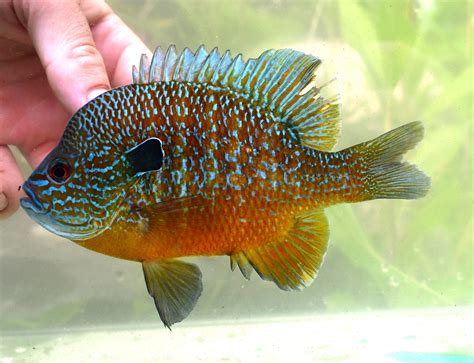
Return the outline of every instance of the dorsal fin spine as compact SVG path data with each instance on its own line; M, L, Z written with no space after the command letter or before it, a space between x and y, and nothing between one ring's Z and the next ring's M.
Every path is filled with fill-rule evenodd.
M181 53L181 54L178 58L175 64L175 66L172 72L171 79L169 80L173 80L180 75L179 74L179 73L183 63L184 62L183 53Z
M315 87L309 89L304 95L300 93L313 80L315 70L321 62L319 58L289 49L264 51L258 59L248 59L245 63L240 54L233 58L228 50L221 57L216 47L208 54L202 45L193 53L186 47L179 57L173 44L164 55L159 47L155 52L150 67L146 61L141 62L139 71L133 70L134 83L181 81L204 83L228 89L270 111L277 122L286 122L296 132L304 145L324 151L329 151L335 143L339 128L339 110L335 99L324 100L320 95L319 89Z
M140 60L139 72L138 79L138 83L143 84L147 82L147 78L149 73L149 64L148 57L145 55L147 54L142 54Z
M217 84L219 83L219 79L221 79L224 73L229 67L232 62L232 60L231 55L229 50L226 50L226 51L221 58L212 77L210 81L211 84Z
M216 60L218 57L218 52L217 48L213 48L211 52L210 52L202 66L202 67L196 78L198 82L203 83L205 83L208 79L208 70L211 69L212 71L212 66L214 65Z
M161 48L162 47L157 47L154 52L152 60L150 66L149 77L149 82L155 82L160 80L163 61L164 59L164 54Z
M138 83L138 74L139 72L135 65L133 65L132 68L132 75L133 83L136 84Z
M162 77L161 81L169 81L173 80L172 75L176 66L176 61L178 57L177 54L176 49L174 45L171 45L166 53L163 64Z
M208 55L208 54L203 45L201 45L197 50L194 56L193 62L191 64L189 68L189 70L186 76L185 80L190 82L196 79L196 75L202 66L203 62L207 59Z
M234 79L241 71L245 64L242 59L242 55L238 54L234 59L224 76L222 78L221 85L224 86L230 83L231 82L235 82L230 79Z
M186 70L189 69L189 64L191 63L193 54L190 50L189 48L185 48L181 54L180 55L176 63L176 66L173 74L172 79L179 79L183 77Z
M217 47L215 47L211 52L209 55L209 62L206 69L204 74L204 78L203 82L205 83L209 83L209 79L210 80L217 69L219 63L221 59L221 57L219 51Z

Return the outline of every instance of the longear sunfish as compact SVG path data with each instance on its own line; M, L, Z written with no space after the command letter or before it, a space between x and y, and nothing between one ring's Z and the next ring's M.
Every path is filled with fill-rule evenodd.
M308 286L315 279L327 248L329 233L324 207L343 202L359 202L379 198L412 199L424 196L430 188L430 179L413 165L401 161L403 155L423 138L423 128L420 122L409 123L372 140L335 152L331 151L339 135L340 117L339 106L335 98L325 99L317 86L309 86L321 61L316 57L289 49L266 51L257 58L244 61L241 54L233 58L228 50L221 55L215 48L209 54L202 45L195 53L186 48L180 55L172 45L166 52L156 49L151 63L142 55L139 69L133 68L133 84L110 90L86 104L71 118L58 145L35 170L22 187L29 197L21 200L21 205L32 218L48 230L89 249L109 255L142 263L147 288L166 327L181 321L192 311L202 291L201 272L196 265L180 261L178 257L230 255L231 269L238 267L248 280L253 269L264 279L272 281L283 290L298 290Z

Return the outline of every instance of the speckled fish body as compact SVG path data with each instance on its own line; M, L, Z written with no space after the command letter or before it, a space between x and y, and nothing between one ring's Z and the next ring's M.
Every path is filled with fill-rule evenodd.
M46 228L87 248L113 256L142 262L147 286L164 323L168 326L183 319L192 309L202 289L199 270L196 266L178 261L177 257L203 255L230 255L232 268L238 266L246 278L254 268L262 278L273 281L282 289L300 289L314 280L326 250L329 232L323 208L339 202L355 202L378 198L419 198L429 190L429 179L413 165L401 162L402 155L423 137L423 128L419 122L408 124L370 141L336 152L331 152L339 131L339 109L334 99L324 99L316 86L300 93L313 80L315 70L320 63L318 58L288 49L267 51L258 58L244 62L241 56L232 57L228 51L221 56L216 49L208 54L202 46L194 53L186 49L179 56L171 46L165 54L157 50L150 65L143 56L139 71L134 71L134 84L111 90L91 101L72 117L59 144L23 185L29 197L21 203L31 216ZM173 284L178 275L183 284Z
M116 228L109 229L95 239L79 242L85 246L94 245L93 249L123 258L137 260L184 256L229 254L273 240L289 227L287 222L297 213L343 200L352 201L364 198L359 179L349 171L358 162L349 152L329 153L302 147L283 123L275 122L274 116L260 107L254 107L240 95L230 91L193 83L162 82L149 85L131 85L103 95L103 109L94 109L95 105L91 105L90 113L104 114L106 119L113 119L114 115L107 110L107 106L121 100L130 105L140 105L141 111L131 113L130 126L117 123L116 130L106 129L116 135L115 140L129 148L137 143L135 130L146 130L144 138L156 137L162 140L165 159L158 182L152 184L156 190L150 194L149 185L143 185L148 191L139 193L137 199L125 201L127 208L141 211L136 214L127 214L117 220ZM118 236L130 236L130 241L119 247L115 241ZM124 111L117 111L116 118L122 119ZM142 208L148 204L154 204L153 209ZM156 228L159 240L154 232L150 233L150 228Z

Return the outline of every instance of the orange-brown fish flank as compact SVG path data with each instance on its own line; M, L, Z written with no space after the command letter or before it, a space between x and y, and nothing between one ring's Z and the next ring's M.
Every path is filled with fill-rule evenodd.
M174 209L162 211L144 211L144 215L152 220L149 225L131 228L126 223L118 224L115 229L110 229L94 239L78 242L84 246L117 257L139 261L197 255L227 255L244 250L248 248L261 246L278 239L290 229L292 217L304 210L310 210L311 206L296 206L292 208L275 203L268 203L264 206L251 204L252 209L248 208L235 208L236 201L232 199L227 200L221 199L212 204L203 204L198 207L190 206L188 210L182 209ZM160 216L151 215L147 213L160 213ZM194 201L199 204L202 202Z
M105 93L88 103L71 118L60 143L34 172L23 187L29 198L22 199L22 205L32 218L52 232L70 239L87 248L109 255L142 263L147 288L154 301L161 319L167 327L184 319L192 310L202 290L201 273L195 265L179 261L178 257L229 255L232 269L238 268L247 279L254 269L262 279L273 281L280 289L291 290L305 288L315 279L327 249L329 230L323 208L341 202L357 202L378 198L414 199L423 196L429 190L429 178L414 166L402 161L403 155L423 138L423 128L420 122L410 123L374 139L337 152L331 152L339 134L339 107L335 98L323 99L317 86L308 87L320 62L318 58L288 49L266 51L259 58L243 61L242 56L232 57L229 51L221 55L216 48L208 53L202 46L194 53L187 48L179 55L172 45L166 53L157 48L151 62L142 56L139 69L133 69L134 83Z

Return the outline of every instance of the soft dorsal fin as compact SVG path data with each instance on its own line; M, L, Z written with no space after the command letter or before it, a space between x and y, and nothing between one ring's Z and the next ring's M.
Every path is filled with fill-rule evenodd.
M257 104L272 111L278 121L286 123L296 131L302 143L306 146L324 151L330 151L336 142L339 132L339 107L334 97L328 100L320 96L320 88L312 87L305 94L300 93L313 80L315 71L321 62L319 58L290 49L267 50L256 59L243 60L240 54L233 58L228 50L221 55L216 47L209 54L202 45L194 53L186 47L179 56L172 44L165 54L158 46L150 64L146 56L142 55L139 71L134 66L133 73L134 83L143 84L162 81L195 82L210 84L237 92Z
M197 266L177 260L168 259L170 260L144 261L142 264L146 283L149 294L153 298L160 317L165 326L169 328L175 323L180 322L190 314L202 292L202 274Z
M245 278L249 279L252 268L256 270L262 279L272 281L280 288L284 290L299 290L309 285L315 278L326 251L329 235L327 220L322 209L318 209L295 216L292 227L288 231L281 239L267 243L257 247L237 252L230 256L232 271L238 266Z
M161 169L163 162L164 154L161 141L157 138L149 138L138 145L132 148L125 153L126 158L132 167L134 174L139 174L148 172L153 171L157 171Z

